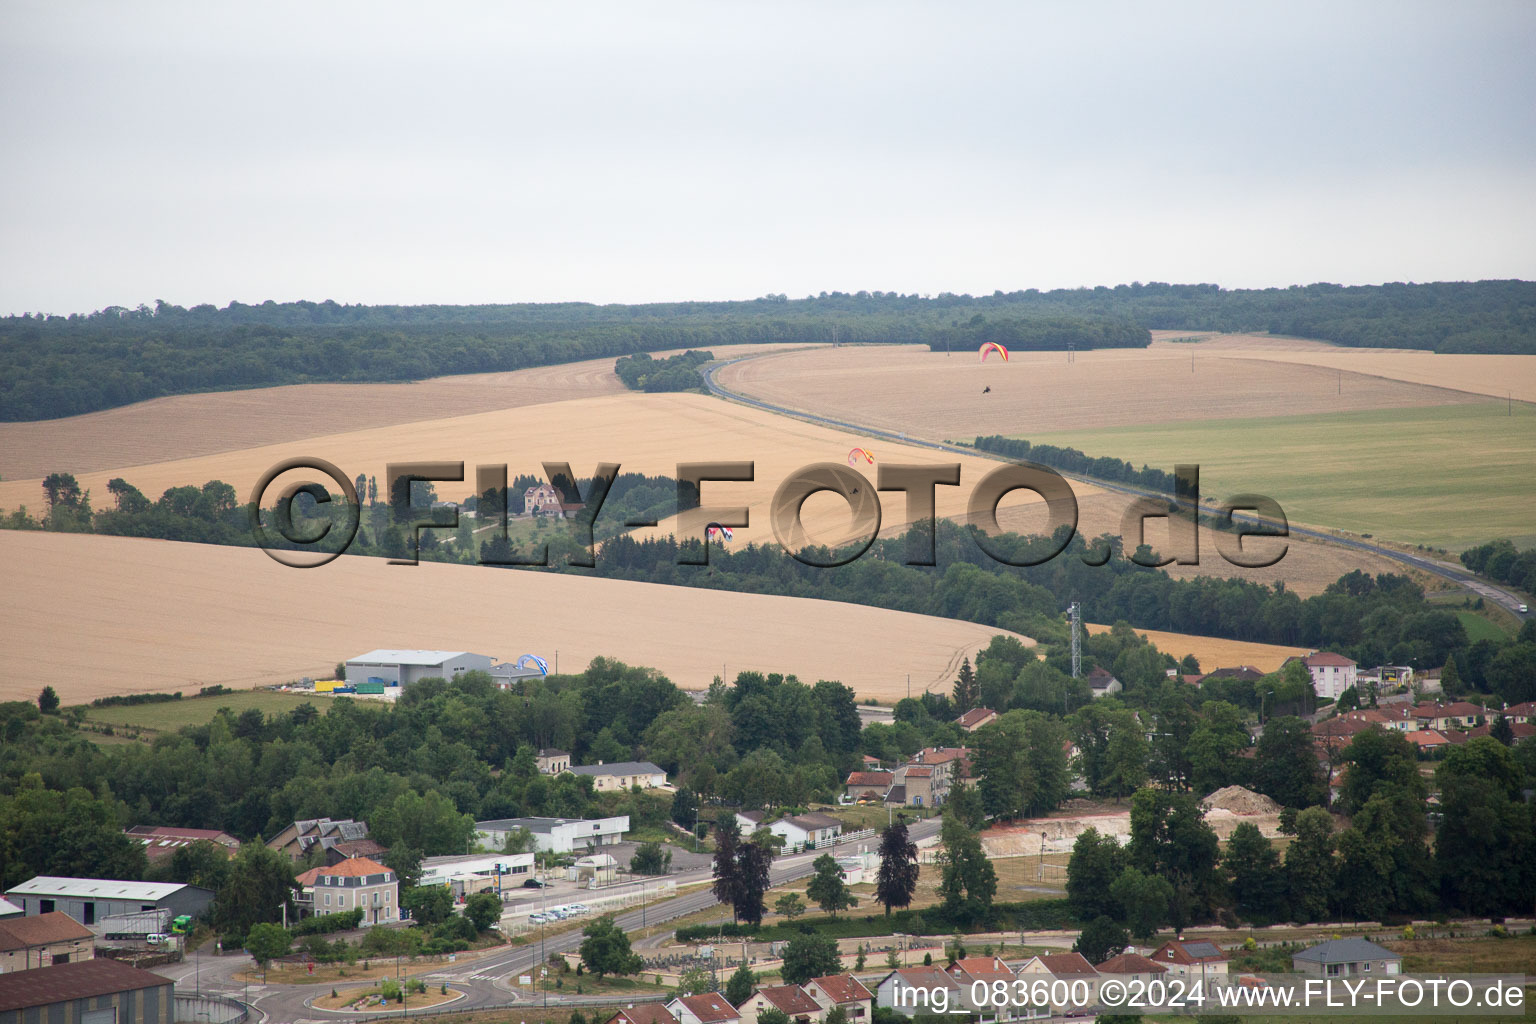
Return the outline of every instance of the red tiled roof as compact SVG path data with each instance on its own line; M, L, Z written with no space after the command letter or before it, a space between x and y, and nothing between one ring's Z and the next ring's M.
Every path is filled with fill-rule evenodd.
M1321 667L1325 666L1346 667L1356 666L1356 662L1344 656L1331 652L1316 652L1301 659L1303 663L1309 667Z
M996 712L987 708L973 708L956 719L956 723L963 728L970 728L990 717L996 716Z
M679 998L682 1005L704 1024L720 1024L720 1022L738 1020L740 1015L720 993L703 993Z
M775 1007L790 1016L815 1014L820 1012L821 1006L799 986L793 984L759 988L757 993Z
M1144 956L1133 953L1124 953L1098 964L1097 969L1101 974L1127 974L1166 973L1167 967Z
M1449 741L1442 733L1432 729L1426 729L1412 732L1405 734L1408 740L1420 748L1425 748L1443 745Z
M893 777L892 773L883 771L855 771L850 773L846 781L846 786L888 786L891 782Z
M322 867L315 869L316 877L362 877L373 875L391 873L391 869L366 857L350 857L333 866Z
M623 1022L623 1024L678 1024L676 1017L661 1003L653 1002L651 1003L639 1003L619 1011L607 1023Z
M958 960L946 969L953 976L963 975L967 982L982 980L987 981L1002 978L1012 979L1013 973L1006 963L995 957L969 957Z
M828 976L813 978L812 982L820 988L834 1003L841 1004L869 1000L873 998L873 994L859 980L848 974L839 974Z
M1052 975L1085 974L1094 974L1098 972L1080 953L1072 952L1057 954L1047 954L1039 956L1040 961Z
M1504 710L1504 714L1509 717L1519 717L1536 716L1536 701L1528 701L1508 707Z
M905 771L906 776L923 778L932 776L933 772L932 766L924 765L908 765Z

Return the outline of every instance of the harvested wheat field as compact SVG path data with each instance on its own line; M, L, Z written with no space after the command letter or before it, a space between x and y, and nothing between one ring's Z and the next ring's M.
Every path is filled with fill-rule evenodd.
M0 478L39 478L51 472L86 473L193 457L339 433L503 409L520 409L573 399L626 392L613 370L613 357L516 371L449 376L404 383L320 383L164 397L124 407L62 419L19 423L0 423ZM719 353L724 358L791 347L784 344L730 346Z
M782 406L936 440L968 440L991 434L1032 438L1035 434L1141 424L1334 412L1342 408L1371 409L1454 404L1481 400L1465 392L1384 378L1378 367L1395 357L1377 353L1354 374L1304 363L1317 353L1307 349L1296 363L1277 361L1269 349L1256 359L1231 348L1202 353L1200 344L1169 344L1147 349L1109 349L1077 353L1073 363L1064 352L1015 352L1008 363L993 359L981 364L974 352L931 352L922 346L857 346L798 350L763 356L729 366L716 375L723 387ZM1168 462L1186 458L1199 462L1199 452L1169 453Z
M749 669L793 673L806 681L839 679L863 697L893 700L906 694L908 672L915 688L950 683L963 657L972 657L1002 630L958 621L819 600L753 595L546 573L430 563L393 567L384 560L346 557L312 571L284 568L258 550L101 536L2 531L0 555L13 569L0 597L0 699L32 700L44 685L53 685L67 704L115 693L186 690L206 685L250 686L329 676L339 660L379 647L469 650L506 659L534 651L571 672L600 655L659 669L683 688L704 688L715 675Z
M437 483L437 493L448 499L472 494L475 465L507 463L510 477L522 472L541 474L541 461L568 461L578 476L589 476L599 462L619 462L622 471L675 476L679 462L754 461L755 481L704 484L705 505L749 507L751 525L736 532L736 544L773 541L767 510L774 492L792 473L815 462L831 461L845 468L851 446L866 445L883 462L962 463L962 481L970 485L997 464L979 457L939 455L933 451L855 435L696 394L645 394L628 393L542 405L535 410L509 409L377 428L146 465L118 467L78 475L97 503L108 501L107 480L120 476L152 497L173 486L223 479L245 498L263 472L281 460L298 455L318 456L336 464L349 478L363 472L384 481L387 463L420 460L465 461L465 485ZM822 494L806 502L804 519L814 541L836 544L852 536L852 519L844 501ZM42 504L40 479L0 482L0 508ZM970 486L937 488L938 515L962 515ZM885 527L906 517L900 494L886 498ZM859 468L873 486L876 465ZM1097 492L1084 484L1076 488L1080 496Z
M1276 671L1288 657L1311 654L1309 649L1143 629L1137 628L1136 633L1144 637L1161 651L1177 658L1190 654L1195 656L1204 672L1222 668L1250 665L1264 672ZM1086 627L1090 634L1108 632L1111 625L1088 623Z
M1195 334L1173 331L1154 331L1149 353L1180 355L1187 361L1192 349L1196 354L1197 365L1201 353L1218 353L1244 356L1255 359L1312 366L1500 398L1511 397L1516 401L1536 402L1536 355L1442 354L1419 350L1345 347L1314 340L1250 334ZM1198 343L1173 343L1171 338L1199 337Z

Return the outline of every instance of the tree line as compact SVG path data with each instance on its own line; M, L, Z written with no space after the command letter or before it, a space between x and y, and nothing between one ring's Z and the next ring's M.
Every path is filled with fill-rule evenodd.
M319 381L413 380L438 375L499 371L667 349L782 341L911 343L973 348L990 339L1020 349L1146 345L1148 329L1271 332L1317 338L1351 346L1415 348L1448 352L1536 353L1536 284L1520 280L1341 287L1330 283L1271 289L1223 289L1216 285L1134 284L1106 287L925 296L876 291L830 292L795 300L775 294L748 301L602 305L574 303L449 306L343 305L333 301L182 306L159 301L133 309L113 306L88 314L0 317L0 420L46 419L98 410L170 394Z

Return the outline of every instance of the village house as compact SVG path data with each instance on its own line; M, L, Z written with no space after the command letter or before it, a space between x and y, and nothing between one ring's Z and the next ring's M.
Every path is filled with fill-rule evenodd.
M1227 975L1229 957L1213 943L1206 941L1189 941L1171 940L1166 942L1150 955L1150 959L1162 966L1172 975L1199 977L1209 977L1213 975Z
M370 926L399 920L398 883L393 870L366 857L357 857L344 860L337 865L316 867L299 875L296 879L302 893L295 902L310 913L325 914L345 912L355 909L363 909L362 926Z
M972 708L956 719L954 723L967 733L972 732L996 720L998 716L996 711L986 708Z
M756 1024L760 1014L771 1009L778 1010L788 1016L792 1024L818 1024L825 1019L826 1009L806 991L797 985L759 987L749 998L736 1008L742 1024Z
M1096 666L1087 673L1086 680L1090 688L1092 697L1096 699L1124 691L1120 681L1109 672L1101 667Z
M1031 1008L1036 1015L1067 1012L1095 1003L1098 997L1099 973L1091 963L1078 952L1036 955L1024 961L1016 971L1019 979L1031 982L1038 978L1066 981L1069 985L1075 982L1083 982L1078 988L1085 997L1083 1001L1076 1000Z
M1402 973L1402 959L1400 955L1374 943L1360 938L1328 940L1292 955L1293 968L1298 972L1312 976L1331 977L1362 975L1393 975Z
M1098 973L1105 978L1113 977L1123 982L1146 984L1167 974L1167 968L1148 957L1132 952L1126 952L1111 958L1096 966Z
M1035 1008L1014 1005L1011 997L1017 980L1011 968L998 957L963 957L944 968L959 986L963 1007L978 1015L979 1024L1026 1019L1039 1015ZM1001 1006L991 999L991 994L999 983L1010 996ZM972 999L972 992L987 991L988 999L983 1005ZM984 989L973 988L979 982Z
M924 1015L940 1012L963 1005L960 987L950 975L936 967L920 966L894 970L883 977L876 987L876 1004L905 1016Z
M651 762L616 762L608 765L600 761L595 765L570 767L565 769L574 775L590 777L597 792L619 791L637 788L641 789L664 788L667 784L666 772Z
M1357 684L1357 664L1353 660L1332 652L1314 652L1304 657L1287 659L1286 665L1293 661L1300 661L1309 672L1314 692L1318 697L1327 700L1337 700L1344 692Z
M803 987L828 1013L834 1007L841 1007L851 1023L868 1022L873 1017L874 994L857 979L847 973L814 978Z
M528 516L537 514L559 518L571 518L584 509L584 503L579 502L571 503L563 502L560 492L547 482L527 488L524 493L524 511Z
M677 997L666 1003L666 1008L680 1024L735 1024L741 1017L721 993L713 992Z
M321 818L296 821L266 842L266 846L283 854L295 861L302 860L316 844L323 849L328 864L334 864L351 857L382 857L387 851L383 846L370 838L367 823L345 819Z
M676 1017L666 1008L665 1004L657 1002L631 1004L613 1015L603 1024L679 1024Z
M93 932L66 914L57 911L43 914L0 921L0 975L94 958L95 936Z
M842 824L839 820L821 813L808 813L803 815L787 817L772 823L769 827L770 833L783 839L786 850L812 849L834 844L842 829Z
M866 771L852 771L845 781L845 791L850 799L856 801L862 799L883 799L893 783L894 773L887 771Z

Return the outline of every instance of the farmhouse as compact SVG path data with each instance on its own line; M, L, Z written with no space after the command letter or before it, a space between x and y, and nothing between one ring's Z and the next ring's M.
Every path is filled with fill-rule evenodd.
M509 835L516 829L522 829L532 834L536 849L541 852L568 853L578 850L588 850L621 843L630 823L627 814L599 819L571 819L547 817L531 817L491 820L476 823L477 838L483 843L499 848L504 846Z
M1374 943L1360 938L1329 940L1292 955L1293 968L1304 974L1327 977L1357 975L1390 975L1402 973L1402 956Z
M173 854L178 849L188 846L198 841L206 841L225 848L227 858L233 858L238 853L240 841L224 832L217 830L167 827L161 826L134 826L125 830L125 834L144 844L146 856L152 863Z
M299 875L296 879L302 894L294 901L313 914L324 914L345 912L355 909L363 909L362 926L368 926L399 920L398 897L398 884L394 871L366 857L348 858L335 866L316 867Z
M652 762L619 762L604 765L600 760L597 765L572 767L568 769L573 774L592 778L595 790L600 792L617 790L661 788L667 785L666 773Z
M211 904L214 894L210 889L183 883L162 883L49 876L37 876L7 891L7 898L23 907L28 916L60 911L82 924L90 926L109 916L133 914L143 911L168 910L172 917L186 915L197 917Z
M827 815L816 813L808 813L803 815L787 817L773 823L768 827L771 833L784 839L786 850L810 849L832 844L841 833L842 825L840 821Z
M487 656L462 651L377 649L348 660L345 664L346 683L351 686L368 683L381 683L385 686L405 686L425 678L452 679L467 670L490 671L495 660Z
M0 922L0 973L6 974L94 958L95 936L93 932L64 913L54 912Z
M524 493L524 506L525 514L532 515L536 514L564 518L572 517L584 509L584 503L563 503L559 490L547 483L542 483L536 486L527 488Z
M0 1024L31 1024L35 1022L71 1022L75 1024L170 1024L177 1019L172 980L110 959L95 958L32 970L0 975Z

